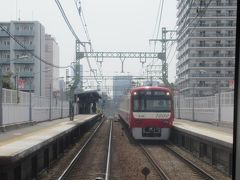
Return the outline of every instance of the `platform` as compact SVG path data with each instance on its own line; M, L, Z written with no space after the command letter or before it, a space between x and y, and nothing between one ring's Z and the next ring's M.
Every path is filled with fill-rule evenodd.
M10 131L0 134L0 165L3 163L10 162L12 163L23 158L36 151L55 140L59 137L71 131L75 127L85 123L93 119L98 115L81 115L75 116L74 121L70 121L69 118L66 118L59 120L50 121L23 128Z
M232 161L233 155L232 157L233 139L233 129L228 127L223 127L211 124L211 123L191 121L189 120L175 119L171 133L171 141L175 144L187 150L197 157L216 167L216 168L230 176L232 172Z
M198 137L217 144L220 144L227 147L232 148L233 142L233 130L232 128L222 127L217 126L209 123L205 123L192 121L179 119L175 119L173 124L174 128L178 130Z

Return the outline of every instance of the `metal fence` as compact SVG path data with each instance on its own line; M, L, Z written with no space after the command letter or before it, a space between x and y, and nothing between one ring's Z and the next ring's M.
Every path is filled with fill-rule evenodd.
M69 102L67 101L62 100L61 97L51 97L53 98L47 97L42 97L38 96L33 93L24 92L13 90L6 89L2 89L2 121L0 125L5 125L25 122L34 121L42 121L60 118L67 117L69 116Z
M233 111L234 99L234 95L233 91L229 92L225 92L218 94L213 95L215 96L199 97L186 97L179 95L174 97L174 101L175 115L176 118L194 120L208 122L225 123L233 123ZM219 104L219 100L220 98L220 102Z

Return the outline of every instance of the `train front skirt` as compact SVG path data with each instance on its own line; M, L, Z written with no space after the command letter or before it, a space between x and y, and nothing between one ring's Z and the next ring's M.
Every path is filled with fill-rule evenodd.
M168 140L168 139L170 135L170 129L168 128L162 128L152 127L148 127L146 128L132 128L132 136L136 139L141 139L145 140L143 139L150 140Z

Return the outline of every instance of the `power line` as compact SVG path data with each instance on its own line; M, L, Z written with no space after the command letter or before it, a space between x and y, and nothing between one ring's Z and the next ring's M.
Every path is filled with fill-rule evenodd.
M156 31L157 25L159 21L157 20L159 20L160 12L161 4L161 0L159 2L157 13L157 16L155 24L153 33L152 37L154 38L154 36Z
M82 43L75 32L68 19L59 1L57 0L55 0L56 3L62 15L62 16L64 19L69 29L72 33L76 40L78 40L83 47L85 47L84 43Z
M0 24L0 28L8 34L10 38L11 38L19 45L31 55L40 61L50 66L57 68L67 68L70 66L61 66L55 65L51 63L48 62L42 58L41 58L32 52L31 51L30 49L29 49L25 46L12 35L5 27Z
M164 0L162 0L161 10L160 15L159 24L157 32L156 39L158 38L160 28L161 24L162 14L163 10Z
M76 40L78 40L79 43L84 47L84 51L87 52L87 50L85 44L82 42L80 40L76 34L69 21L59 1L57 0L55 0L56 3L62 15L62 16L64 19L68 27L72 33ZM92 71L95 76L95 73L92 68L89 60L87 56L88 67L89 65L90 71ZM95 78L97 83L99 83L96 78Z
M75 1L75 5L78 11L78 13L80 17L81 22L86 36L88 41L90 44L91 51L93 51L93 50L90 37L87 27L86 21L84 15L83 10L81 5L81 1L79 0L73 0ZM91 72L93 72L93 75L96 76L95 72L92 68L90 62L88 58L88 56L85 58L87 58L87 62ZM100 73L101 76L102 74L101 70L97 63L96 61L96 63L97 67ZM86 48L84 48L84 49L86 53ZM98 84L97 78L96 81Z
M175 49L172 57L168 64L169 65L170 65L175 55L176 51L176 49Z
M90 42L91 44L91 41L89 33L87 28L86 19L85 21L83 10L81 5L81 1L79 0L75 0L75 4L78 11L78 13L80 17L81 22L86 36L89 43ZM92 45L90 44L91 45L91 49L92 49Z

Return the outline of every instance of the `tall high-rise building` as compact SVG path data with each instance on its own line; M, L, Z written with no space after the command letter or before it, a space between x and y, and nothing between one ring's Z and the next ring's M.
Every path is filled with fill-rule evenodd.
M236 8L237 0L200 0L196 1L188 0L178 0L177 9L178 9L177 16L177 25L178 43L177 48L178 52L177 59L177 79L176 83L182 95L191 96L191 95L202 96L210 95L220 91L228 91L230 86L234 80L235 41L236 30Z
M9 37L9 35L4 30L0 29L0 63L2 67L2 72L4 76L9 76L14 85L19 89L24 91L28 91L32 90L39 95L45 95L45 78L44 74L45 64L35 57L30 54L29 52L33 53L40 58L45 59L45 29L39 22L35 21L11 21L9 22L0 22L1 25L14 36L16 40L26 47L26 49L21 46L13 39Z
M51 83L52 88L52 92L56 92L55 94L59 94L58 92L60 92L59 81L60 81L59 76L59 69L48 65L46 65L45 68L45 81L46 85L45 92L46 96L49 96L50 90L49 92L50 85ZM58 44L55 39L51 35L47 34L45 36L45 55L46 59L45 60L50 63L55 65L59 65L59 48Z
M128 92L132 87L132 76L128 75L121 75L119 76L113 76L113 99L114 101L118 101L121 96L126 95Z

